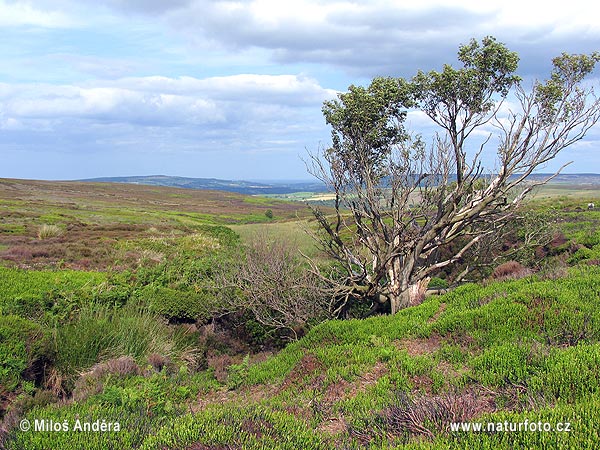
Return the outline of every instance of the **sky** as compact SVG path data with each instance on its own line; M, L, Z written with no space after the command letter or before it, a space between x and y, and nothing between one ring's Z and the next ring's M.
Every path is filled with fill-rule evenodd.
M445 63L455 65L458 46L491 34L521 56L518 73L526 80L548 76L552 58L562 52L585 53L600 49L600 6L588 0L553 1L524 1L348 0L38 0L32 1L0 0L0 177L39 179L79 179L95 177L162 174L178 176L254 180L296 180L309 178L304 161L309 153L330 144L330 133L321 113L322 103L353 85L367 85L374 76L412 77L418 70L440 70ZM545 171L554 170L565 162L574 161L566 172L600 173L600 130L595 126L585 140L566 150ZM431 128L418 114L409 115L408 125L416 132L425 132Z

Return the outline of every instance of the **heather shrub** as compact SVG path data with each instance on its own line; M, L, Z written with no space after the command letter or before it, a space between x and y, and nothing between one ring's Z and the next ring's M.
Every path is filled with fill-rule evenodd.
M516 261L509 261L498 266L494 269L492 273L491 278L495 280L502 280L519 279L531 275L531 270L525 267L520 263Z

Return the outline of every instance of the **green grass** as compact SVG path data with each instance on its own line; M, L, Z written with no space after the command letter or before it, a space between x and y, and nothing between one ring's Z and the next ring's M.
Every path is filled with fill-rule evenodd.
M243 242L249 242L265 235L274 240L282 240L298 247L298 249L308 256L316 256L318 253L315 240L306 232L314 228L314 224L305 220L298 220L296 221L291 221L260 224L230 225L229 227L238 234Z
M393 448L401 444L414 448L534 448L567 445L573 448L590 448L598 432L593 427L600 410L600 268L593 266L571 268L568 277L548 280L534 276L514 281L466 285L443 296L430 297L419 306L400 311L397 315L360 320L330 321L315 327L304 338L257 365L246 361L230 367L228 383L219 383L206 371L200 383L194 383L189 375L142 376L106 379L100 393L62 409L51 406L29 412L27 417L72 418L76 414L86 417L118 407L124 423L150 423L151 432L142 438L134 428L118 439L130 439L131 448L185 448L194 444L250 448L361 448L367 441L369 448ZM572 422L574 433L463 433L438 430L432 440L401 432L383 419L393 406L398 392L405 392L414 399L465 393L488 392L498 412L475 415L468 420L487 422L535 420ZM66 330L75 353L93 352L90 362L100 353L99 336L117 336L129 329L135 337L121 340L139 342L135 347L123 348L114 345L114 354L146 355L156 340L169 343L169 337L149 322L135 323L122 311L108 320L97 312L84 315L78 323L82 333ZM80 435L48 434L45 441L54 448L76 448ZM40 448L40 436L14 432L14 448ZM342 418L346 426L333 434L322 429L332 417ZM87 448L110 448L111 442L94 435ZM139 414L150 407L162 418L162 423ZM202 391L212 399L198 410L196 397ZM142 330L155 337L149 341L143 335ZM194 413L186 412L186 402ZM86 364L79 360L73 366Z
M100 199L115 192L101 185L91 197L71 202L69 189L53 193L52 203L0 200L12 212L0 226L1 245L17 237L28 237L40 245L58 238L38 240L36 234L42 223L55 224L66 231L59 239L67 239L76 220L84 228L101 224L101 245L111 245L121 257L132 253L140 264L122 272L40 271L0 268L0 393L24 405L23 418L74 422L77 418L121 423L119 433L10 431L6 447L12 449L122 449L246 448L250 449L389 448L439 449L454 448L593 448L600 439L597 428L600 413L600 267L593 264L600 250L599 213L575 210L585 195L562 195L532 201L531 206L541 210L560 207L561 229L569 241L553 252L573 265L561 279L549 272L514 281L468 284L392 316L328 322L315 326L305 337L266 359L233 350L229 335L199 327L218 313L218 301L207 288L216 266L229 263L239 245L264 234L274 239L294 241L304 253L319 257L312 240L304 231L310 221L277 221L284 212L273 199L226 197L249 208L205 212L187 205L153 209L129 204L119 208ZM405 395L415 405L438 398L474 395L491 406L468 419L473 422L529 421L572 422L572 433L452 433L430 417L423 425L434 430L434 438L409 432L388 419ZM143 189L135 192L157 202L195 202L197 198L193 192L153 192ZM66 403L46 405L35 398L49 388L78 394ZM130 371L114 370L122 356L131 356ZM273 208L274 222L265 216L266 208ZM198 326L175 325L199 319Z
M189 349L185 344L178 342L178 335L168 326L146 310L128 306L119 308L93 304L84 306L78 313L77 317L68 324L58 326L54 331L57 356L55 366L64 376L74 375L79 371L86 370L96 363L123 355L131 356L141 361L149 355L155 353L165 357L176 359L182 352Z
M107 280L107 274L96 272L64 271L35 271L5 268L0 267L0 314L17 314L27 317L39 317L44 310L60 307L61 299L65 302L77 302L77 297L85 292L91 295L95 293L100 295L102 288Z
M44 359L49 359L52 353L50 337L47 330L35 323L15 315L0 315L0 382L1 390L10 391L15 390L23 380L22 376L27 369L42 363ZM31 373L29 379L39 374Z

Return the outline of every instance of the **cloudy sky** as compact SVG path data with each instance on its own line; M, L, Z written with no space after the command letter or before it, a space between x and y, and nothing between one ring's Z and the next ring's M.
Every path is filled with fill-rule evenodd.
M493 35L521 55L520 75L543 78L548 72L551 58L564 51L578 53L600 50L600 7L587 0L528 2L513 0L496 1L312 0L31 0L0 0L0 177L48 179L74 179L103 176L160 174L238 179L308 179L302 157L329 141L329 132L320 113L322 102L353 84L366 84L377 75L411 77L418 70L440 69L443 63L456 64L456 48L470 39ZM569 172L600 172L600 133L596 127L586 141L569 150L559 162L574 160ZM428 125L417 119L411 125L418 131Z

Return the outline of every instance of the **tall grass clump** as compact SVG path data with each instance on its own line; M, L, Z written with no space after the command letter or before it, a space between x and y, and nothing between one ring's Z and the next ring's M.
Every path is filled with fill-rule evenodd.
M63 229L56 225L52 224L42 224L38 230L37 235L39 240L60 236L64 233Z
M76 319L65 325L56 327L54 332L56 351L56 369L67 380L66 391L70 390L74 376L99 362L125 355L143 362L149 355L156 354L174 360L184 358L187 362L199 352L190 339L173 329L157 316L138 306L117 307L92 303L81 308Z

